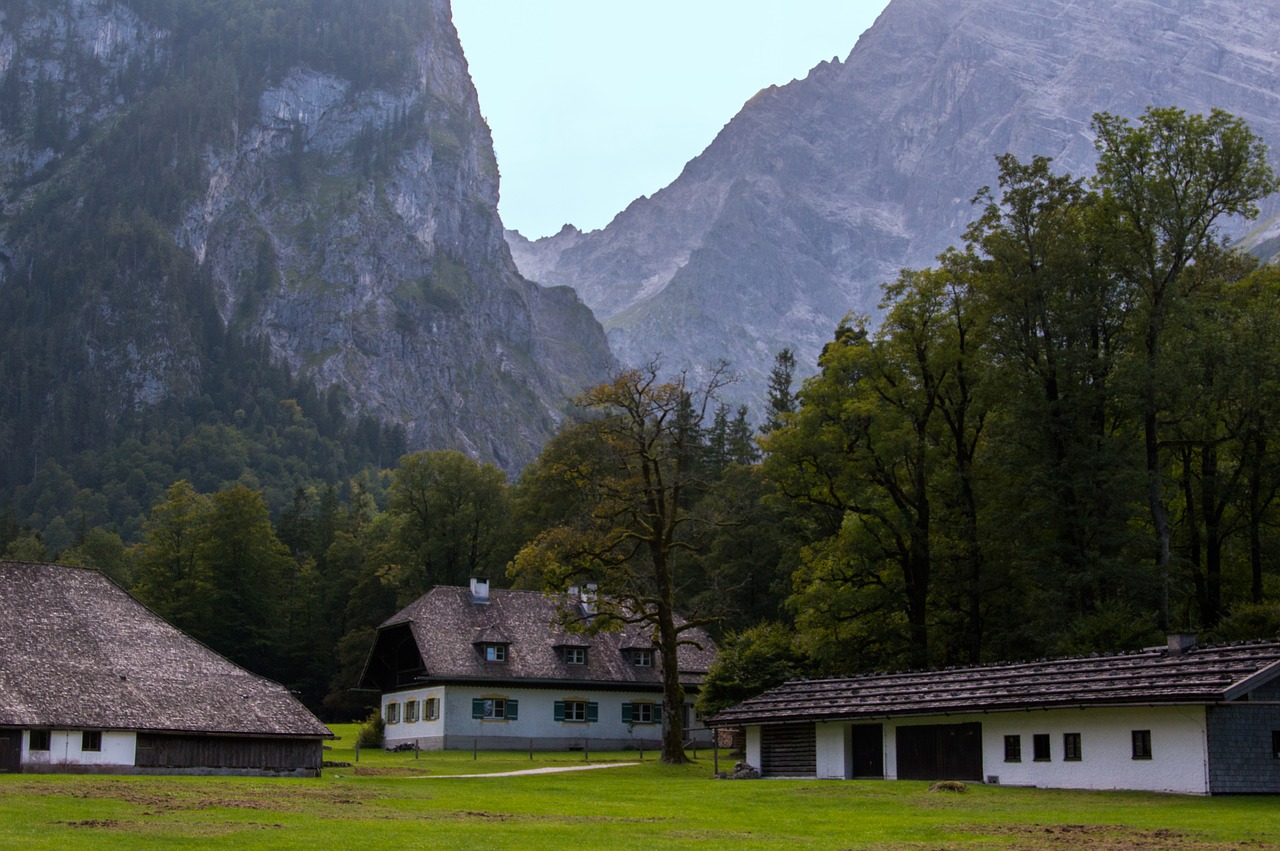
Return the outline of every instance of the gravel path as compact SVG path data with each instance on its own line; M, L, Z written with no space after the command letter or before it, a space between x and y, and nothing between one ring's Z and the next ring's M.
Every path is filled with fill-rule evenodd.
M624 762L620 763L607 763L576 766L549 767L503 772L471 774L437 775L425 775L408 779L441 779L464 778L492 778L591 770L631 766L638 765L638 762Z

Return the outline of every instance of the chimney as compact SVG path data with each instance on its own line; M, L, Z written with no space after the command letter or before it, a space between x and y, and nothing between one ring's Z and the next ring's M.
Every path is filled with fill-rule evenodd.
M1172 633L1167 635L1167 653L1170 655L1181 655L1193 649L1196 644L1196 637L1194 633Z
M490 600L489 580L487 578L473 577L470 580L470 590L472 602L480 604L487 604Z

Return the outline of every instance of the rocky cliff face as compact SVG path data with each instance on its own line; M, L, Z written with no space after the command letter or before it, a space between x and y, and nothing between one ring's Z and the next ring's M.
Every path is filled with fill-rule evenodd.
M930 265L941 250L958 242L974 213L970 200L980 187L994 183L996 154L1051 155L1060 170L1089 174L1095 155L1088 123L1099 110L1136 118L1148 105L1175 105L1195 113L1221 107L1244 118L1272 145L1280 145L1280 20L1271 7L1246 0L1118 2L1114 0L894 0L844 61L823 62L801 81L759 92L670 186L631 205L602 230L584 234L570 228L535 243L507 234L517 263L527 276L544 283L572 285L603 321L615 352L623 361L638 362L660 353L668 367L697 369L724 357L746 376L745 393L758 403L774 353L790 345L808 370L845 312L875 313L881 283L894 278L900 268Z
M369 83L299 60L267 74L256 100L207 134L191 163L175 156L174 171L189 178L154 214L190 267L190 279L165 284L141 282L170 332L141 329L94 357L109 357L116 373L146 372L145 388L121 404L140 405L191 389L178 375L199 371L191 362L199 329L171 330L186 321L174 308L177 291L200 290L225 325L268 342L270 355L323 387L342 386L358 411L406 426L411 448L455 448L514 471L534 457L579 388L602 378L613 363L599 325L570 289L537 287L518 275L496 214L499 178L490 140L452 23L448 0L422 0L407 56L396 57L407 72ZM8 205L0 225L0 286L19 286L31 258L47 251L33 226L6 228L5 222L30 220L41 203L68 216L55 186L79 180L76 159L142 103L154 104L168 57L204 35L196 23L168 30L147 18L153 4L124 0L16 3L0 17L0 68L21 122L0 129L0 175ZM54 144L34 132L42 87L60 92ZM211 76L244 88L244 71L217 69ZM119 81L126 73L146 82L128 86ZM335 24L316 20L315 31Z

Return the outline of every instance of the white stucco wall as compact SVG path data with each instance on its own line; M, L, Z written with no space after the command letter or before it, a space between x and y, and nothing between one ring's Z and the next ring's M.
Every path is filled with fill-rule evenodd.
M384 719L388 717L388 703L400 703L400 722L386 725L385 738L387 746L418 740L420 748L468 748L472 739L481 739L479 747L526 748L532 738L534 747L577 747L585 742L593 747L612 748L634 745L656 746L662 735L662 724L627 724L622 721L622 704L627 703L661 704L661 694L653 692L601 692L588 690L507 688L450 685L394 692L382 695L382 712ZM481 720L472 718L472 700L478 698L502 698L518 700L517 720ZM554 721L554 702L574 700L598 703L598 722ZM410 700L418 700L422 707L429 696L441 700L441 718L437 721L404 722L404 706ZM687 701L690 722L684 737L710 744L710 731L695 719L691 701Z
M1000 783L1074 789L1123 789L1208 794L1208 783L1205 709L1200 706L1132 708L1104 708L995 714L964 719L982 722L984 776L998 776ZM1133 760L1131 732L1135 730L1151 730L1152 758ZM1022 762L1004 762L1004 735L1020 735L1022 744ZM1064 762L1064 733L1081 734L1081 761ZM1049 734L1051 759L1045 763L1033 760L1033 734Z
M52 730L50 734L50 747L48 751L31 751L30 746L30 731L23 731L22 748L22 763L32 765L131 766L135 765L136 749L136 736L135 732L105 731L101 733L101 751L81 751L83 730Z
M1205 794L1209 791L1208 780L1205 709L1197 706L1073 709L894 719L860 719L857 724L882 723L885 779L897 778L896 728L935 724L981 723L984 778L998 778L999 784L1081 789L1122 789ZM849 721L816 724L817 777L827 779L850 778L851 738ZM1132 759L1132 733L1135 729L1151 731L1152 758ZM761 728L757 725L747 726L747 763L758 767L761 763ZM1066 733L1081 734L1081 761L1064 761L1064 737ZM1022 761L1004 762L1004 736L1021 736ZM1033 736L1047 733L1050 743L1050 760L1042 762L1033 759Z
M845 779L850 776L848 764L851 744L850 724L844 723L828 722L817 724L815 732L816 756L816 776L820 779Z
M762 738L761 727L756 725L746 727L745 762L758 770L762 765Z

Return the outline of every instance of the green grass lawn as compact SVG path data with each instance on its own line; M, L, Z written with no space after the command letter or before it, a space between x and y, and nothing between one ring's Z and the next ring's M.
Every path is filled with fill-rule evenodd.
M1131 793L1087 793L971 785L966 793L929 793L927 783L903 781L717 781L707 752L690 766L662 766L651 752L638 766L506 778L445 776L585 764L581 753L488 753L387 753L365 750L351 768L328 768L318 780L230 778L0 775L0 846L42 848L303 847L578 848L706 845L721 846L906 849L981 848L1054 849L1280 849L1280 798L1211 798ZM354 728L340 726L327 759L354 763ZM637 752L591 753L590 763L638 760Z

